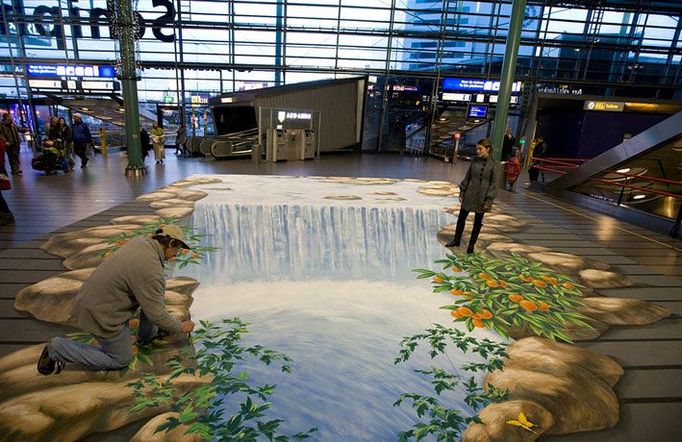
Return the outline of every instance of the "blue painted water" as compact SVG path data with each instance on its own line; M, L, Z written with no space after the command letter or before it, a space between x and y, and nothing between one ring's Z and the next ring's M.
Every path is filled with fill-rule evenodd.
M394 441L399 432L407 430L418 420L410 406L392 407L400 394L408 392L435 395L424 376L413 371L435 365L455 372L469 358L454 350L434 361L429 358L424 347L407 364L393 365L402 337L421 332L435 323L453 325L449 315L437 307L449 302L448 295L432 293L428 281L416 281L412 268L434 267L433 261L443 257L445 251L436 240L438 230L451 220L438 208L362 207L346 205L294 205L201 200L197 203L192 222L198 232L212 235L208 243L221 247L218 252L210 254L203 265L189 268L182 273L201 281L192 309L193 319L219 320L238 316L251 324L244 344L260 344L285 353L294 360L292 374L282 374L275 368L249 361L236 371L247 370L255 384L277 384L269 417L284 419L281 430L289 434L319 427L312 440L331 441ZM443 396L444 405L472 413L463 402L464 392L459 390Z

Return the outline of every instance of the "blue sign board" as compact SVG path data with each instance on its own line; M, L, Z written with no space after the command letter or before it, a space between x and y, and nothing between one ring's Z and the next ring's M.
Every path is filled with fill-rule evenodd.
M459 91L482 92L499 92L500 86L500 81L469 78L461 78L449 77L442 80L442 87L443 91L447 91L454 92ZM521 89L521 82L514 82L512 86L512 93L518 93Z
M104 78L111 79L115 78L115 70L113 65L67 65L29 64L27 67L28 78L57 78L61 79L74 78Z
M473 105L469 105L467 116L469 118L485 118L487 117L488 109L488 105L477 105L471 104Z

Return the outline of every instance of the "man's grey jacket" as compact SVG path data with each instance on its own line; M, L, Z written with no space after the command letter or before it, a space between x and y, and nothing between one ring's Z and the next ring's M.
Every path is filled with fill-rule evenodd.
M75 303L73 312L78 321L79 327L99 338L110 339L117 337L122 331L134 312L140 307L148 319L161 329L171 332L178 333L182 331L182 323L171 316L165 308L164 303L165 282L164 273L164 259L163 248L157 241L147 237L139 237L131 240L108 258L102 262L82 286Z

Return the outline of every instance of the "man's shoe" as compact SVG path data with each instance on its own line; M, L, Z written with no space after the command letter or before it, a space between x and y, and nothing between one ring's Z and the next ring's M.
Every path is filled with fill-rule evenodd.
M445 246L448 247L458 247L461 245L461 241L456 240L452 240L452 241L446 244Z
M470 246L469 248L468 246L466 253L469 254L473 254L474 252L474 248Z
M63 362L51 359L49 355L48 346L46 345L43 350L41 354L37 363L37 371L43 375L59 374L63 370L64 366Z
M159 329L156 334L152 339L142 342L143 341L138 341L138 347L144 347L149 345L153 343L154 341L159 340L170 335L172 333L167 331Z

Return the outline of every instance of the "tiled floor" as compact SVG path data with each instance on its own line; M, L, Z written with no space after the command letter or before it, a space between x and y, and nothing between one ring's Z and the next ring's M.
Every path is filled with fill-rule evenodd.
M521 185L516 193L501 191L499 199L512 215L529 223L532 228L513 236L517 241L534 244L607 262L642 286L609 291L610 296L635 297L659 303L673 311L673 316L650 326L613 328L599 339L581 345L614 357L626 368L626 374L616 388L622 401L621 421L615 429L557 438L551 440L599 441L670 440L667 436L682 433L682 385L679 381L682 370L682 278L682 245L679 241L577 207L544 194L528 191ZM78 169L69 175L45 176L24 166L24 176L14 179L14 189L3 194L16 215L17 225L0 229L0 355L64 332L64 328L27 318L13 309L13 298L19 289L62 271L61 260L41 251L40 247L48 233L57 230L72 230L108 222L112 217L134 213L151 213L145 204L131 202L137 196L192 174L203 173L356 176L410 178L459 181L468 163L451 164L428 158L391 155L330 154L321 160L285 163L254 163L249 160L215 162L196 158L176 158L169 150L166 164L162 166L151 165L149 175L143 178L124 178L125 157L121 154L92 159L87 170ZM29 165L30 153L24 152L21 163Z

